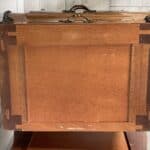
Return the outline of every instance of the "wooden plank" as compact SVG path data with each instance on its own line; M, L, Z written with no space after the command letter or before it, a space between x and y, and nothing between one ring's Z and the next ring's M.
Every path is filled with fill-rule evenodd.
M146 33L147 34L140 34L140 43L143 44L150 44L150 35Z
M130 30L127 28L132 26L125 26L122 24L120 25L113 25L109 26L103 25L98 26L96 25L60 25L59 28L52 25L28 25L17 26L17 36L19 45L25 42L25 57L26 79L27 97L28 116L29 122L35 123L39 122L43 122L44 126L48 122L66 123L70 122L74 122L78 124L77 122L107 122L111 124L111 122L125 122L130 121L135 123L136 121L137 108L142 110L138 110L140 115L146 114L146 110L145 99L139 104L137 104L135 99L130 98L130 104L126 103L128 100L129 77L130 68L131 63L133 63L133 68L137 65L138 61L134 62L135 60L130 61L133 55L133 59L139 59L136 57L134 58L134 53L131 52L131 47L129 46L133 40L127 41L130 37L136 39L136 35L138 38L139 25L133 25L134 31L134 37L128 33L124 33L124 31ZM82 61L77 67L76 62L80 61L82 55L80 55L78 49L80 49L80 54L84 53L85 49L91 49L91 59L94 53L96 46L97 48L96 52L102 52L104 47L106 47L105 52L110 48L115 57L118 52L118 56L115 60L119 61L114 63L117 67L120 63L123 66L117 71L113 71L107 74L117 73L121 73L121 70L126 63L127 67L123 74L125 76L126 74L126 79L122 79L121 80L122 75L118 76L114 75L113 79L117 77L117 84L112 85L119 85L119 79L125 83L120 86L119 92L115 92L109 97L115 96L115 101L117 98L117 93L121 93L121 91L124 91L124 96L127 100L121 101L125 103L120 107L119 107L122 113L108 113L107 111L117 110L115 107L120 106L117 100L117 104L113 102L111 103L97 103L99 101L92 102L94 107L91 107L89 103L89 95L85 98L82 94L85 92L78 92L83 85L79 86L77 91L76 84L80 81L80 77L75 81L74 75L77 69L75 68L80 68L79 66L82 66ZM66 90L66 85L71 84L67 81L74 81L73 84L75 87L71 94L64 95L65 92L61 92ZM66 66L66 70L69 68L73 68L74 73L69 75L69 78L67 71L66 73L67 76L57 77L58 73L60 76L65 69ZM83 28L90 29L91 33L94 37L86 39L89 36L82 35L81 31L86 33ZM114 36L110 36L110 34L116 36L116 31L122 38L126 39L124 41L117 38L115 42ZM106 80L103 79L104 83L103 86L99 86L99 89L102 88L106 91L109 89L106 85ZM73 93L76 91L81 98L79 106L79 104L76 96ZM104 56L103 55L102 59L98 53L96 54L100 59L94 64L99 64L99 61L103 60ZM102 35L96 34L96 33L93 27L97 27L98 31L100 31ZM108 96L112 92L107 92L107 94L103 91L99 92L100 93ZM46 68L52 68L53 68L54 76L52 76L51 72L52 71L48 69L46 72ZM97 109L99 105L103 106L98 109L97 114L96 112L95 105ZM119 52L125 52L122 53L128 57L120 57L122 54ZM29 32L31 32L30 36L26 34L27 28ZM129 42L127 49L122 48ZM62 85L60 89L54 86L55 85L59 86ZM111 105L112 109L105 109L109 107L109 104ZM60 73L57 72L57 68L60 68ZM105 117L100 114L107 114L107 117ZM86 95L91 94L91 89ZM117 89L110 85L111 89ZM101 30L105 30L108 29L106 33ZM130 107L129 114L128 113L128 106ZM81 111L86 110L89 110L84 113ZM111 77L107 77L108 80L113 78ZM107 60L101 64L106 64ZM65 66L64 69L61 70L62 66ZM117 118L117 114L122 116ZM110 80L109 84L114 83ZM69 88L67 88L67 91L72 90ZM56 52L59 48L59 54ZM101 70L100 72L101 76L103 74ZM96 60L95 56L92 60ZM81 69L81 73L85 69ZM133 93L133 97L137 94ZM72 102L68 100L72 98ZM79 56L75 59L74 58L75 56ZM112 45L110 46L103 46L105 45ZM68 80L63 81L64 78ZM58 81L58 85L56 83L55 81ZM52 92L48 90L51 88ZM88 54L89 50L85 53ZM75 30L79 28L79 31ZM53 34L53 37L49 34ZM112 47L114 47L114 53ZM106 54L109 59L109 55ZM115 67L109 67L115 69ZM69 74L70 72L73 70L69 70ZM39 73L43 71L43 74ZM88 81L92 81L90 78ZM75 108L75 111L71 108ZM99 43L94 43L96 41ZM90 87L89 85L85 87ZM62 95L58 93L63 93ZM85 105L80 105L83 103ZM61 95L61 98L58 97ZM83 100L86 99L86 102ZM114 28L116 29L114 32ZM100 40L94 39L96 38ZM53 40L57 40L57 42ZM86 68L89 70L87 66ZM133 69L133 73L135 70ZM51 80L49 77L51 76ZM41 105L41 101L43 102ZM57 93L56 95L55 90ZM72 95L71 97L68 96ZM108 69L110 71L112 70Z
M94 24L100 24L98 25L105 24L120 24L125 23L126 25L129 24L145 24L145 20L144 18L150 14L145 12L146 13L137 12L133 13L129 12L99 12L95 13L84 13L83 16L84 16L92 20L93 20L92 26ZM14 20L14 23L17 24L30 24L30 25L35 24L46 25L44 24L63 25L67 23L64 23L60 22L60 20L65 20L69 17L73 15L73 13L57 13L41 12L37 11L35 12L24 14L11 14L11 16ZM81 24L83 23L82 21L75 24ZM76 23L72 23L70 24L74 24ZM85 23L88 24L90 23Z
M146 105L148 69L149 53L147 47L143 45L139 45L139 24L104 24L100 25L90 24L83 25L75 24L71 25L60 25L56 26L52 25L17 25L17 47L13 46L8 46L9 70L12 104L11 111L12 115L22 115L23 119L23 125L17 125L18 129L26 130L57 131L102 131L111 130L116 131L142 129L142 125L136 126L136 115L146 116L147 112ZM130 76L130 70L131 72L131 79Z
M8 56L9 72L10 89L11 97L11 115L15 116L17 115L22 116L22 121L26 121L27 117L26 112L27 114L26 107L26 98L25 81L24 74L25 76L24 69L24 56L23 51L20 47L20 49L16 46L9 46L8 44L7 49Z
M114 44L121 45L119 44L124 44L139 43L139 34L138 36L139 30L139 25L135 24L117 24L107 25L109 24L96 25L92 24L92 25L87 24L85 25L57 25L59 26L51 25L25 25L17 26L17 34L18 42L25 42L29 45L32 46L36 45L37 46L44 46L55 45L59 46L68 45L105 45L110 44L110 45Z
M147 23L143 24L140 24L140 30L150 30L150 24L149 23L145 24Z
M88 131L92 132L91 131L111 132L117 132L132 131L141 130L142 128L142 126L141 125L137 126L136 124L132 123L125 123L127 122L119 123L116 122L112 123L86 123L82 122L64 123L55 123L51 122L41 123L30 122L30 123L19 125L17 125L17 129L24 131L34 131L32 132L40 131L44 132L53 131L74 131L72 132L77 131L84 132Z
M75 46L60 46L62 47L55 46L51 46L46 48L26 47L25 52L26 83L28 104L28 117L30 122L101 122L124 122L128 121L128 82L129 78L130 56L130 46L126 45L121 46Z
M4 50L4 47L2 39L3 30L3 26L4 25L0 24L0 52Z
M129 116L130 116L129 120L134 122L137 114L142 116L147 115L147 88L148 74L149 56L149 46L141 45L135 45L133 46L132 55L132 66L131 70L130 91L130 107Z
M2 115L2 121L4 128L11 129L16 127L14 127L15 119L14 122L11 122L11 114L10 109L11 105L10 98L10 92L9 79L8 62L8 58L6 52L0 52L0 93L1 99Z

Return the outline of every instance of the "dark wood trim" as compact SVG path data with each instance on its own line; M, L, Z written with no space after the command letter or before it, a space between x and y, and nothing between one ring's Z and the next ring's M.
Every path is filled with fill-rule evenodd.
M142 131L148 131L150 128L150 121L148 120L148 116L137 116L136 119L136 124L138 125L142 125L143 126ZM138 130L136 131L140 131L142 130Z
M130 88L130 105L129 114L130 118L129 119L130 122L134 122L137 118L136 115L139 116L147 116L147 111L146 107L147 103L147 85L148 75L149 57L149 47L150 46L141 44L142 45L134 45L132 49L132 67L131 71ZM143 122L139 125L143 126ZM138 120L137 122L139 123Z
M150 44L150 35L148 34L142 34L140 35L139 36L139 43L144 44Z
M140 24L140 30L150 30L150 23L142 23L144 24Z
M2 108L3 120L3 124L5 128L14 129L16 129L16 124L21 124L22 122L22 117L20 116L12 116L11 111L11 100L10 85L9 72L8 57L8 53L6 52L7 46L8 45L16 45L16 37L14 36L8 36L8 32L12 32L16 31L16 26L14 25L8 25L0 24L1 41L3 43L3 47L1 44L0 51L0 61L1 79L2 88L0 89L0 93L2 97ZM4 49L1 49L2 48Z

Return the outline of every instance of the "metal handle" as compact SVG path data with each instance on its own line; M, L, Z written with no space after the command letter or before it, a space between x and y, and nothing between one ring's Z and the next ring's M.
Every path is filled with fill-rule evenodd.
M146 16L145 19L146 22L149 23L150 23L150 16Z
M84 16L81 14L74 14L70 17L69 17L65 20L61 20L58 22L67 23L74 23L78 22L87 23L93 23L93 20L89 19L88 17Z
M84 14L86 12L92 13L97 11L94 10L91 10L87 7L84 5L74 5L70 10L66 10L63 12L70 13L76 13L77 10L83 10Z
M7 10L9 11L4 12L3 17L2 23L3 22L5 24L13 23L14 20L10 17L11 11Z

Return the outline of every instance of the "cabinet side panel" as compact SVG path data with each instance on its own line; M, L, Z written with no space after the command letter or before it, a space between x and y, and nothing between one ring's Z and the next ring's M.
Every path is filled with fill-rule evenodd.
M147 115L147 96L148 78L148 74L149 56L149 49L148 45L140 44L142 45L134 45L132 48L132 64L131 71L130 96L130 106L129 119L131 122L135 122L137 118L135 117L140 116L146 117Z

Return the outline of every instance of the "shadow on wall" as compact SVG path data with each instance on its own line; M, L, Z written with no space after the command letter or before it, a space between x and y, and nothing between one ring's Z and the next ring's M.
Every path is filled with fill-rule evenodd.
M148 141L147 139L148 143L147 141L148 146L147 144L147 150L150 150L150 132L147 133L147 137Z
M11 147L13 143L13 133L14 135L13 131L8 131L3 129L1 121L2 120L1 117L1 106L0 108L0 150L11 150Z
M11 150L11 147L13 143L13 131L9 131L3 130L1 127L0 132L0 150Z

